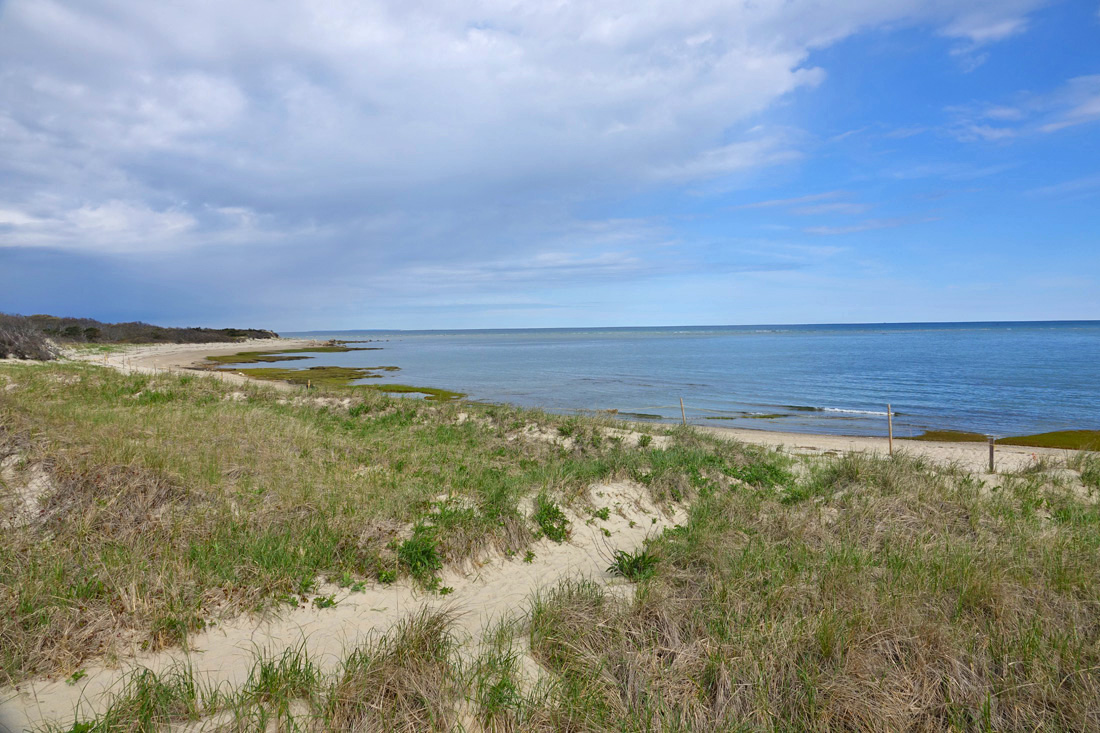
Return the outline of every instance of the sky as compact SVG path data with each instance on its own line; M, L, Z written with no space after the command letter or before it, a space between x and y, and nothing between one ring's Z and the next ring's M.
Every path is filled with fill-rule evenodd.
M184 325L263 327L284 331L389 328L468 328L1063 319L1100 319L1100 2L1024 0L710 0L370 1L247 0L168 3L125 0L0 0L0 310Z

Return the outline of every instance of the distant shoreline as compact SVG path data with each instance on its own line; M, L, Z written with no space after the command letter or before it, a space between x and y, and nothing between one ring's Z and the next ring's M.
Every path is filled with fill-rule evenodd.
M836 323L739 324L605 326L480 328L446 329L348 329L299 331L287 332L287 338L326 337L337 334L391 334L396 335L486 333L513 333L529 331L542 332L609 332L613 331L634 332L682 330L689 331L726 330L732 331L768 329L779 330L813 330L878 328L893 329L920 329L924 327L950 327L961 329L989 326L1009 327L1014 326L1100 326L1100 319L1069 319L1065 320L950 321L858 322Z
M138 346L104 354L76 354L78 360L104 364L125 371L145 373L183 369L193 370L202 365L208 356L228 355L251 350L278 351L326 345L326 341L296 338L282 338L275 340L257 340L228 344L221 343L177 345L173 344ZM708 434L762 446L787 448L805 454L843 453L853 451L885 455L890 448L887 436L873 437L714 426L691 423L694 428ZM985 443L954 441L931 441L894 437L895 450L943 464L957 463L979 472L988 469L988 447ZM1041 457L1064 456L1067 449L1002 445L997 445L998 470L1019 470ZM301 390L300 386L287 383L256 380L234 371L198 371L204 375L240 384L262 384L285 390ZM621 421L638 426L653 425L672 428L678 423L670 421ZM615 414L607 413L607 417L615 418Z

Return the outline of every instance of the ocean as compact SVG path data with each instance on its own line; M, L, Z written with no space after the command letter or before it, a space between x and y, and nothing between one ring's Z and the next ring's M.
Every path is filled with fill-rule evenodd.
M382 350L329 354L279 365L298 368L320 365L400 367L380 380L464 392L472 400L541 408L559 413L615 410L620 417L679 423L681 397L690 423L729 427L856 435L884 435L887 404L895 411L895 435L915 436L927 430L957 430L1005 436L1069 429L1100 429L1100 321L843 325L718 326L437 331L342 331L283 334L289 336L373 341Z

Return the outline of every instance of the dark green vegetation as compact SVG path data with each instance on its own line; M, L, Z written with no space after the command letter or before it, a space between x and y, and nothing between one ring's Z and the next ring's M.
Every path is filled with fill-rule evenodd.
M460 399L466 394L438 388L414 386L401 384L385 383L387 384L374 384L362 385L369 389L390 394L397 394L424 395L424 399L432 401L448 401Z
M1100 430L1072 430L1068 431L1058 431L1026 436L1002 438L997 441L998 444L1069 449L1074 450L1100 450Z
M303 369L263 368L243 368L229 370L257 379L268 381L284 381L293 384L333 388L350 387L355 381L370 378L379 378L378 370L393 370L397 367L362 368L331 366L318 366Z
M276 607L311 593L323 578L350 584L414 575L428 586L439 563L456 563L487 547L522 554L537 532L559 535L568 528L553 509L584 499L593 481L637 478L659 499L688 498L708 473L719 479L764 459L762 452L677 431L671 448L637 448L602 436L613 421L570 418L574 439L570 448L524 437L528 424L555 433L563 418L503 407L396 399L369 389L283 393L258 384L243 388L193 374L129 375L81 362L0 367L0 459L6 467L0 483L0 520L5 523L0 552L0 679L17 680L43 672L71 673L87 658L108 650L119 632L129 630L150 649L177 644L219 614ZM538 520L520 510L525 497L545 496Z
M232 369L232 371L257 379L269 381L283 381L295 384L334 389L345 388L353 390L367 389L385 393L423 395L426 400L437 401L449 401L463 398L465 394L437 388L388 383L384 384L355 384L358 380L381 377L378 371L397 371L398 367L388 366L355 368L351 367L319 366L306 369L256 368Z
M278 338L278 334L271 331L259 329L215 329L192 327L185 328L163 327L140 322L106 323L86 318L57 317L48 315L32 315L26 317L35 327L50 338L68 342L113 343L187 343L232 342L247 339L267 339Z
M1052 448L1074 450L1100 450L1100 430L1073 430L1069 431L1058 431L1025 436L999 438L995 442L999 445ZM927 431L912 440L956 442L988 442L988 435L957 431Z
M988 442L988 436L980 433L974 433L961 431L939 430L931 430L909 439L913 440L947 442Z
M561 508L545 493L540 493L536 499L533 520L539 527L543 535L552 541L560 543L566 540L569 534L569 522Z
M0 358L11 358L41 360L50 360L56 358L56 351L47 338L30 320L20 316L10 315L0 313Z
M648 413L632 412L621 412L617 410L613 412L618 418L628 420L640 420L655 421L663 419L660 415Z
M236 354L207 356L207 361L214 365L240 364L251 363L269 363L305 359L310 358L302 354L327 353L341 353L355 351L381 350L379 348L353 347L330 343L326 345L293 349L249 351L240 352ZM376 369L396 369L396 367L379 367Z
M608 569L610 573L621 576L633 581L645 580L654 574L659 560L657 556L647 549L639 549L638 551L632 552L617 550L613 553L613 560Z
M711 420L729 420L752 419L775 419L790 416L785 413L742 413L735 416L708 416L704 419Z

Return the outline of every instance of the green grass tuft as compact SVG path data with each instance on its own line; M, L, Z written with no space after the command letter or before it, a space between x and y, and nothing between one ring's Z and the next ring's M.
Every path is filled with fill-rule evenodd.
M552 501L544 491L536 497L535 506L535 511L532 517L533 521L538 525L543 535L555 542L560 543L565 541L569 535L569 523L567 517L558 505Z
M613 562L608 568L608 572L624 577L632 581L636 582L650 578L655 573L659 558L644 547L634 552L629 552L622 550L616 550L613 555Z
M434 527L420 524L415 527L412 536L407 539L400 544L397 552L398 558L405 566L413 577L422 583L427 584L433 580L437 572L442 569L442 560L437 546L436 531Z

